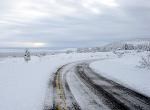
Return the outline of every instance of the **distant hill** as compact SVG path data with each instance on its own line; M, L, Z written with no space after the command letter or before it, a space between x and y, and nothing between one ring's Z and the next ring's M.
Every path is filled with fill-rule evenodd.
M150 37L149 39L147 38L143 39L138 39L128 40L116 42L111 43L104 46L99 47L85 48L78 48L77 51L78 53L91 52L101 52L106 51L121 50L141 50L150 51Z

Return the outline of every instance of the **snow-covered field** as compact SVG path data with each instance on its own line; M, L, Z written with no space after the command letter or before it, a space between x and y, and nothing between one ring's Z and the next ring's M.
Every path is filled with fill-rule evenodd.
M141 56L145 56L149 53L147 52L142 52L138 53L134 51L129 51L129 53L125 53L122 58L115 58L106 60L102 60L95 62L90 65L90 67L94 69L94 71L95 71L102 75L106 77L114 80L121 84L122 84L130 88L140 92L148 96L150 96L150 70L137 67L140 65L139 62L141 60Z
M43 57L31 57L32 60L27 63L28 62L25 62L23 58L16 58L10 57L4 58L0 58L0 110L42 110L43 105L45 97L46 91L48 85L48 81L49 81L52 75L60 66L65 64L71 62L79 60L85 60L93 58L93 59L98 58L105 58L108 54L112 56L115 56L111 53L95 53L87 54L81 53L83 54L77 54L73 53L71 54L63 54L51 55Z
M45 96L47 89L48 83L52 76L59 67L70 62L79 61L79 60L98 59L102 59L97 62L92 63L91 66L94 70L99 72L99 73L112 79L116 80L120 83L130 87L150 96L150 80L149 82L150 76L150 71L145 69L141 69L136 67L140 58L144 52L138 53L134 52L128 53L126 53L123 57L119 58L114 54L111 52L99 52L95 53L72 53L68 54L62 53L64 54L49 55L41 57L31 57L31 61L27 62L26 63L22 57L18 58L8 57L4 58L0 58L0 110L42 110L43 104L44 104Z

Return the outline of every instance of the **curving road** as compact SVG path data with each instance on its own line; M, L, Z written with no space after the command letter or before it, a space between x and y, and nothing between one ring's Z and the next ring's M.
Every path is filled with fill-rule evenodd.
M89 66L90 61L85 61L81 62L78 62L72 63L65 65L58 69L56 73L55 74L53 81L53 107L49 108L45 108L44 110L150 110L150 97L147 97L137 92L123 86L94 72Z

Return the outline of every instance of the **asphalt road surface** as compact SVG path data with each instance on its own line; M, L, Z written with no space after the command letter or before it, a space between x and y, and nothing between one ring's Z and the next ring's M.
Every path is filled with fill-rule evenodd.
M72 63L65 65L58 69L56 73L52 82L53 90L53 107L45 107L44 110L150 110L150 97L144 96L144 95L137 92L121 85L112 80L102 76L102 75L98 74L92 70L89 66L90 61L85 61L81 62L78 62Z

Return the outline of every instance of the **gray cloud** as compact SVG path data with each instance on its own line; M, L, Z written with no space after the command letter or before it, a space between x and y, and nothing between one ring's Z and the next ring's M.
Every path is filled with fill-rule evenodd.
M106 1L100 0L67 0L21 0L23 1L17 0L1 0L0 9L0 46L9 46L7 47L14 46L22 46L21 43L25 46L25 45L37 43L45 43L45 45L39 45L39 46L62 47L69 47L92 46L98 46L106 42L118 40L149 37L150 33L149 31L150 27L150 13L149 15L150 9L150 0L131 0L133 1L125 0L104 0Z

